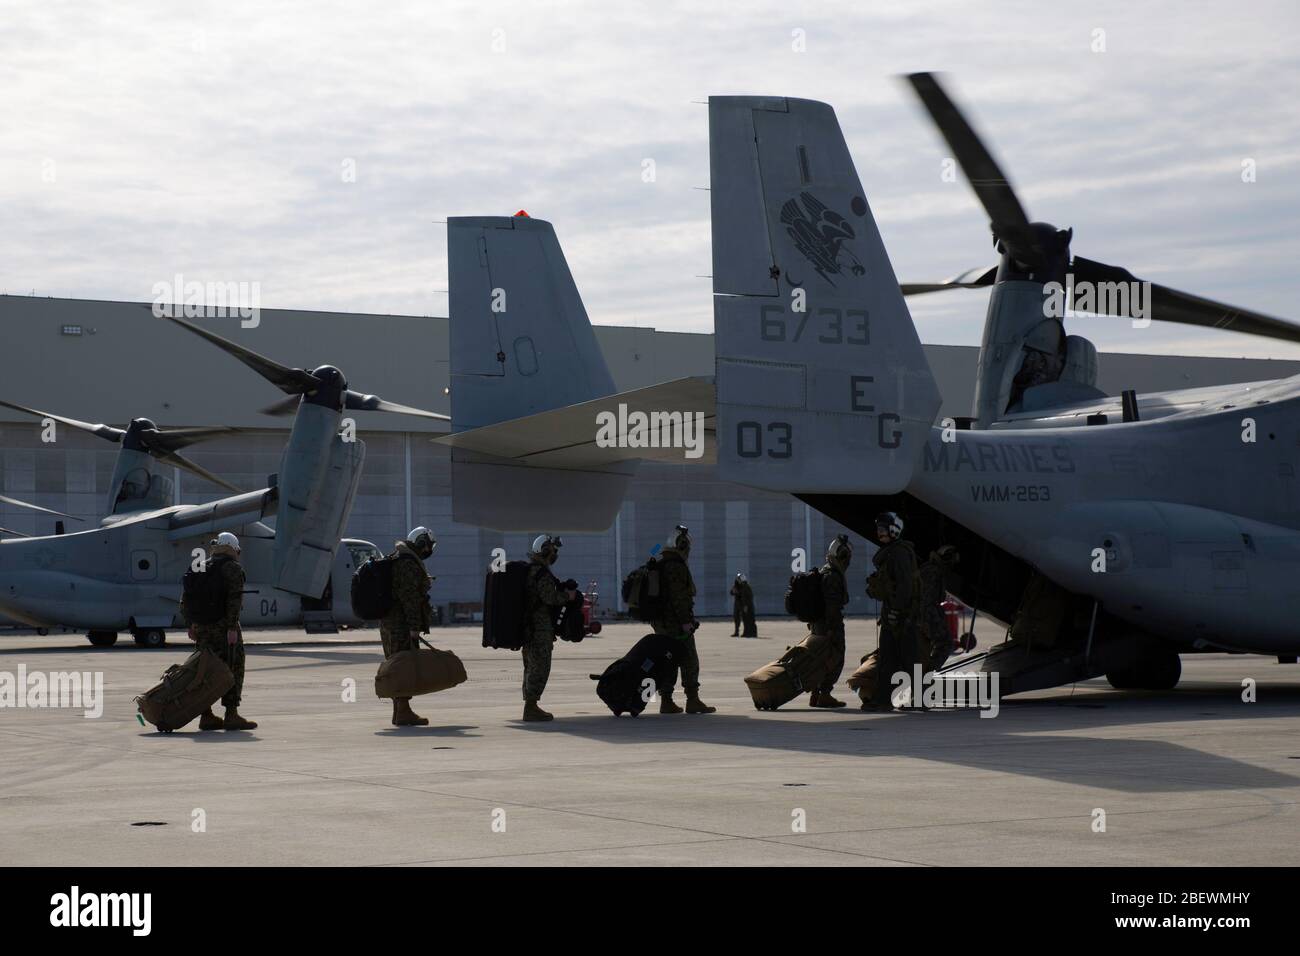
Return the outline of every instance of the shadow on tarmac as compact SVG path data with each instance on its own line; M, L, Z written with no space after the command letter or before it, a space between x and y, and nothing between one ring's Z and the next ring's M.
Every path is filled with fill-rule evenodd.
M1071 701L1069 696L1003 701L1000 716L982 719L973 711L902 712L889 715L867 714L850 707L825 720L800 700L773 714L658 715L649 708L640 718L556 715L554 723L533 724L511 721L511 726L528 733L572 735L633 748L646 744L696 743L846 756L907 757L1137 793L1293 788L1300 784L1300 774L1282 773L1165 740L1091 736L1087 733L1112 727L1132 727L1155 722L1199 722L1211 719L1256 720L1294 717L1300 707L1300 686L1261 687L1265 702L1242 704L1237 687L1152 693L1091 694L1089 701ZM1300 754L1300 740L1290 752L1277 754L1279 762Z

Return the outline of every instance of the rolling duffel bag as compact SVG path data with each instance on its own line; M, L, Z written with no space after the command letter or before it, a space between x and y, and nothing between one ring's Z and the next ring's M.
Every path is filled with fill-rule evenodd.
M800 644L788 648L781 658L756 670L744 679L757 710L774 710L803 693L813 691L825 677L830 664L832 646L830 636L810 633Z
M877 666L878 654L874 651L864 657L860 665L847 680L848 687L857 693L862 704L870 706L875 703L874 697L877 683Z
M467 674L463 664L454 652L437 649L420 639L427 646L398 652L381 662L375 677L375 693L378 698L405 698L434 693L459 685L467 680Z
M169 733L182 727L196 718L215 703L234 685L235 678L228 666L214 653L205 647L200 647L183 662L168 668L159 684L135 699L141 717L161 731Z
M597 682L597 694L616 716L627 713L637 717L659 689L668 687L675 682L681 654L681 643L675 638L651 634L638 641L625 656L614 662L600 675L588 675Z

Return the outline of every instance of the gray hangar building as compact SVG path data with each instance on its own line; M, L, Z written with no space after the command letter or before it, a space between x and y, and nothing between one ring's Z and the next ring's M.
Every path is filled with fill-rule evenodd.
M261 410L284 396L233 358L153 315L148 304L0 295L5 360L0 399L86 421L122 425L134 417L150 418L162 427L229 425L241 431L185 450L200 465L247 491L262 488L277 470L290 419L266 416ZM557 572L586 586L594 580L605 611L618 610L618 584L678 522L689 526L696 545L692 557L700 615L730 615L730 581L742 569L753 582L759 614L781 613L793 548L804 547L818 564L828 540L843 528L793 498L721 482L711 466L642 464L614 527L602 534L567 535ZM530 535L500 533L452 522L449 450L432 441L446 424L396 415L356 412L358 434L367 444L364 471L347 533L387 549L413 525L426 524L437 534L432 598L447 620L474 620L492 550L502 546L511 558L524 556ZM256 328L241 328L237 318L197 319L218 333L293 367L339 366L354 389L434 411L449 413L448 323L447 318L263 309ZM0 467L4 494L85 518L89 529L106 511L105 501L118 446L78 430L60 426L55 443L42 442L40 421L0 407ZM597 326L597 337L619 391L690 375L713 375L713 335L659 331L651 328ZM1148 391L1280 378L1300 372L1300 362L1108 353L1102 356L1100 386L1113 395L1126 388ZM975 347L930 345L925 348L945 399L942 415L968 415L978 355ZM0 503L0 526L31 535L54 533L54 518ZM856 535L849 614L874 611L863 585L870 550ZM226 494L200 477L176 472L177 503L200 503Z

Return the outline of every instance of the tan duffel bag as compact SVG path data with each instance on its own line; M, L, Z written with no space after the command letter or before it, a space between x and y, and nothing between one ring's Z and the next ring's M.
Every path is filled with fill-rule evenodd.
M862 659L862 663L847 680L848 686L857 693L862 703L869 706L874 704L874 698L877 682L877 665L878 657L877 652L873 651Z
M789 648L779 659L756 670L744 679L757 710L774 710L803 693L813 691L825 678L831 662L832 642L828 635L809 634L802 642Z
M404 698L439 692L467 681L467 674L463 664L454 652L436 649L422 641L427 647L398 652L381 663L375 678L375 694L381 698Z
M183 662L168 668L159 684L135 699L140 716L166 734L180 728L200 715L222 697L235 683L234 675L224 661L205 646L201 646Z

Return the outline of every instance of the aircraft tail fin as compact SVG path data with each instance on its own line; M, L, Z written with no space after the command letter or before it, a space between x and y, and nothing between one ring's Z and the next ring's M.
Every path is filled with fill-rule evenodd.
M709 99L718 463L720 478L752 486L798 493L894 494L908 484L940 405L940 396L832 107L823 103L786 97L724 97Z
M551 223L526 217L454 217L448 220L448 238L452 431L458 433L575 405L613 394L616 389ZM463 447L452 447L453 516L456 521L504 530L596 531L608 528L619 510L634 464L622 463L571 470L498 457Z

